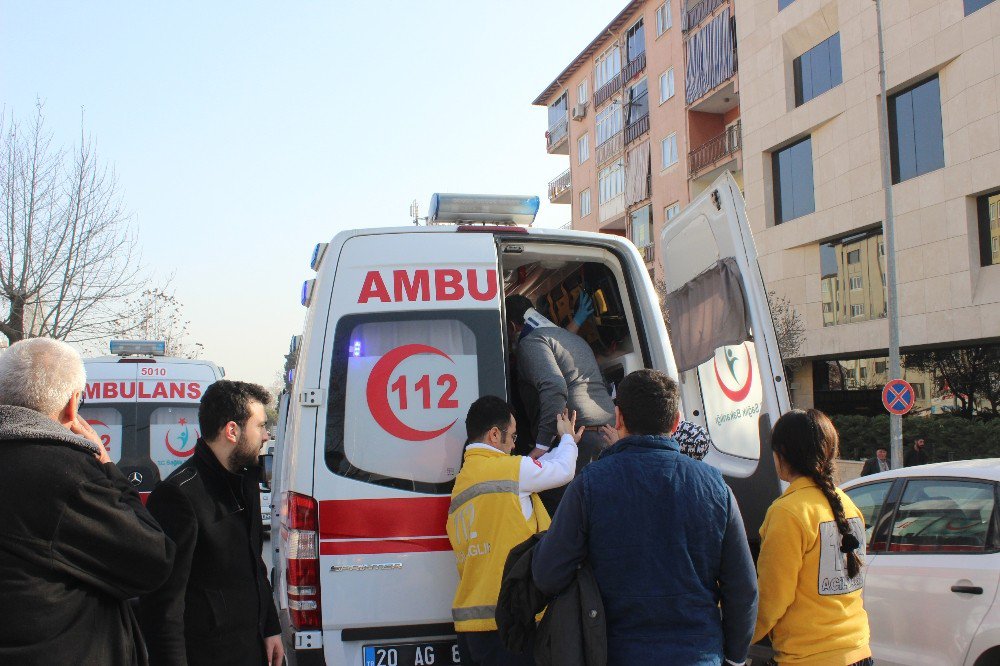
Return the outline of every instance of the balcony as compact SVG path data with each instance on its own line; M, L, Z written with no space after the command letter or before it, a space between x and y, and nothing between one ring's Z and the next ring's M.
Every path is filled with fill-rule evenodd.
M568 128L568 115L553 124L545 134L547 145L547 153L569 155Z
M694 179L704 170L715 167L721 162L727 160L734 154L741 149L741 122L737 121L734 125L727 128L725 132L709 140L689 153L689 178Z
M567 204L572 203L572 196L571 173L570 169L567 170L548 183L548 196L550 203L557 204Z
M649 115L647 114L627 126L625 130L625 145L629 145L644 134L649 131Z
M629 61L625 67L614 77L594 92L594 104L595 108L600 106L640 73L645 70L646 62L646 56L644 51Z
M597 146L595 154L596 164L599 167L609 161L620 153L625 145L623 139L624 133L619 131Z
M687 32L698 25L722 5L726 4L731 0L696 0L693 2L687 2L682 17L682 31Z
M655 244L651 243L639 248L638 248L646 263L653 263L655 260Z

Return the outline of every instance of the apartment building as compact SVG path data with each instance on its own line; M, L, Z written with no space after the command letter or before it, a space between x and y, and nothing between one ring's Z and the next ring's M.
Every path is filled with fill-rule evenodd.
M571 205L572 228L628 236L642 252L652 273L658 270L656 242L665 220L673 216L727 167L740 176L739 86L736 75L735 27L731 0L703 0L689 5L682 0L637 0L629 3L566 67L532 103L548 108L547 151L569 156L568 168L549 183L549 201Z
M804 320L807 329L801 364L791 382L793 403L838 412L878 412L877 390L886 379L888 336L882 225L885 207L881 179L878 56L875 4L870 0L734 0L737 16L744 191L763 275L768 288L789 299ZM887 0L883 1L891 163L896 226L897 272L902 350L1000 342L1000 3L992 0ZM910 372L918 397L929 406L935 379Z

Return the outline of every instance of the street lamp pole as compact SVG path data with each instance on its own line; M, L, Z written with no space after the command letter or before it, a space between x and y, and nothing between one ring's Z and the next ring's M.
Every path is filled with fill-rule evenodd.
M886 277L889 335L889 381L902 377L900 358L899 319L896 273L896 263L894 229L894 214L888 127L887 93L882 14L882 0L874 0L876 9L877 31L879 58L880 100L879 104L880 126L880 143L882 182L885 199L885 213L883 223L883 231L886 265ZM890 438L891 468L902 467L903 460L902 430L902 416L890 413Z

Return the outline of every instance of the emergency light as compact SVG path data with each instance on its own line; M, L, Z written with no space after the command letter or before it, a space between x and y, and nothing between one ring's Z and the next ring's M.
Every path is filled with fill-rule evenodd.
M300 299L301 304L306 307L309 307L312 297L315 283L315 279L310 279L303 282Z
M432 195L428 216L428 224L447 224L470 223L493 224L511 224L523 226L531 226L539 209L540 199L536 196L463 194L448 194L436 193Z
M310 263L310 267L317 272L322 261L329 244L324 242L317 243L313 251Z
M110 351L112 355L121 356L137 355L158 356L165 356L165 341L134 340L110 340Z

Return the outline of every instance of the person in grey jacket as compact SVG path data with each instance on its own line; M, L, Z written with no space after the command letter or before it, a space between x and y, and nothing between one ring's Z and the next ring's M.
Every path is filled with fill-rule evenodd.
M614 421L614 406L593 350L583 338L550 322L534 310L529 299L522 295L512 295L505 300L506 312L513 339L517 341L516 352L517 381L521 400L530 423L535 445L532 457L539 457L552 446L557 434L556 417L566 409L577 412L577 425L584 425L584 433L578 444L577 473L586 464L596 459L603 447L603 439L599 428ZM541 495L550 513L554 511L565 487ZM585 320L589 312L582 308L579 314Z

